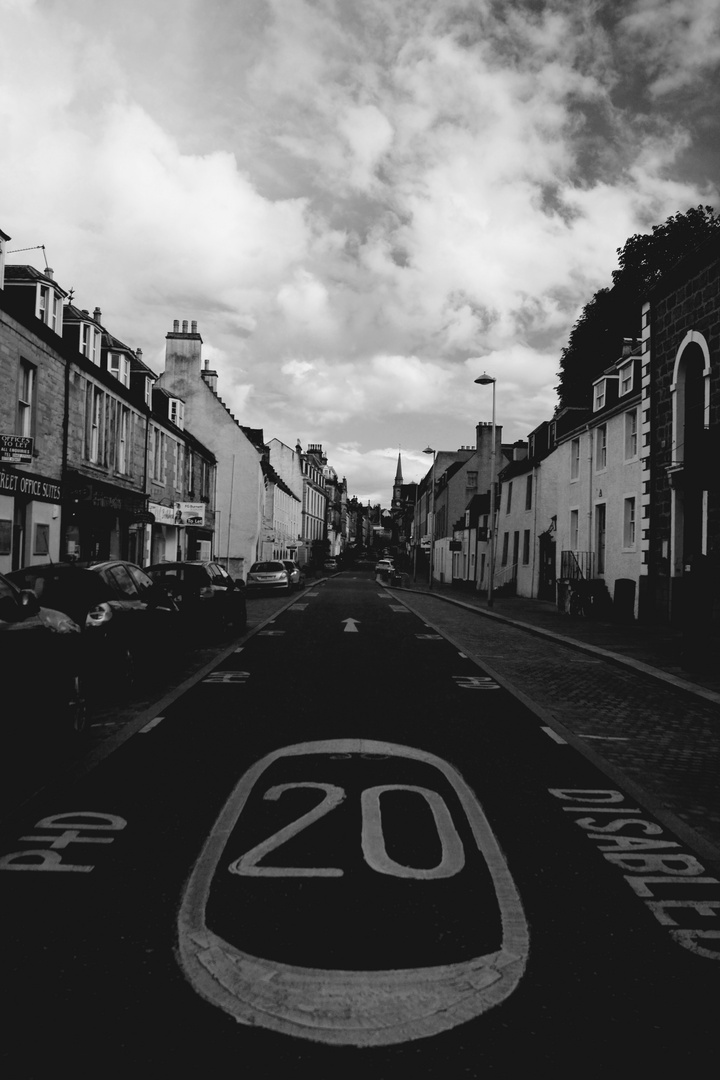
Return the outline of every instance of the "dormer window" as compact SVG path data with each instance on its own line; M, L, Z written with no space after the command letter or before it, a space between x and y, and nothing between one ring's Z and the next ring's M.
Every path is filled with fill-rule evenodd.
M62 334L62 299L50 286L40 283L37 285L36 316L57 334Z
M152 408L152 398L153 382L152 377L146 376L144 382L144 396L145 404L150 408Z
M80 323L80 352L94 364L99 366L100 340L100 332L94 325L87 323Z
M633 390L634 376L634 366L632 361L619 368L619 395L622 396L628 394Z
M593 411L598 411L604 407L606 400L606 393L607 379L602 379L594 384L594 390Z
M130 387L130 360L125 354L112 352L108 354L108 371L116 377L124 387Z
M182 400L175 398L170 398L169 405L169 418L171 422L177 426L180 430L184 430L184 403Z

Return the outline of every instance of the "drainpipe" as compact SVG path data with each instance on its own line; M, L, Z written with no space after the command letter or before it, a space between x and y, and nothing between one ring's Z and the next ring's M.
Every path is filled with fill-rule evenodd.
M589 427L587 428L588 440L588 505L587 516L588 538L588 550L589 554L593 554L594 550L593 533L592 525L593 521L593 464L594 439L593 441L594 430Z
M538 478L540 474L536 465L532 470L533 486L533 505L534 509L533 524L533 537L532 552L531 575L531 598L535 598L537 594L535 573L536 571L536 546L534 542L537 535L538 495Z

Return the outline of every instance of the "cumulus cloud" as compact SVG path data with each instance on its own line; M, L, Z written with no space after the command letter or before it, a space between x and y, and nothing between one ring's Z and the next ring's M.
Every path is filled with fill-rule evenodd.
M560 350L583 304L609 280L624 239L678 211L718 197L710 177L689 175L687 164L698 134L671 105L674 90L704 90L718 63L718 9L713 0L635 0L619 9L587 0L461 5L448 0L370 0L319 4L305 0L245 0L242 11L219 0L128 0L116 7L80 0L43 3L0 0L4 47L0 86L3 227L18 248L44 242L58 278L87 308L99 303L109 328L162 370L165 334L175 318L197 319L223 395L240 420L292 444L300 434L341 458L356 493L377 492L378 468L395 469L389 444L458 446L469 442L488 402L471 384L476 358L498 375L499 419L509 439L521 438L552 412Z

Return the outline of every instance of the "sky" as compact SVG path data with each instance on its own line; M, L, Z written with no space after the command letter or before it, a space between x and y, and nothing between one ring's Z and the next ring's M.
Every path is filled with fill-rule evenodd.
M242 423L289 444L320 443L351 496L389 507L399 451L406 483L421 479L432 462L422 449L451 450L474 444L476 424L491 420L492 388L473 383L484 370L495 377L496 417L506 443L523 439L555 410L560 354L583 307L610 279L625 240L694 205L720 206L720 4L715 0L132 0L0 0L0 229L11 236L9 262L47 263L79 307L102 309L103 324L160 374L173 319L197 321L205 356L219 373L218 393Z

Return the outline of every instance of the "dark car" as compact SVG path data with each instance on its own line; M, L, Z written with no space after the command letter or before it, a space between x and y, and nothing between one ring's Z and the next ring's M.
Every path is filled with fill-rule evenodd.
M70 563L44 564L22 568L8 575L16 586L32 590L41 602L71 616L82 628L85 654L95 682L104 686L106 679L130 692L139 679L146 679L157 670L167 667L178 651L180 625L178 609L172 598L137 565L123 560L112 560L91 565Z
M213 630L232 627L236 631L245 630L247 623L247 617L244 582L235 580L222 565L216 562L199 560L161 563L146 567L147 574L156 583L161 585L174 599L186 625L201 630Z
M291 588L298 589L305 585L305 571L293 560L281 560L289 574Z
M0 574L0 670L4 689L3 730L6 737L31 738L37 729L52 735L82 734L90 723L85 700L80 627L66 613L41 606L34 592L20 589L4 576Z
M257 593L275 591L290 591L291 585L289 573L282 560L266 560L253 563L247 575L246 586L249 592Z

